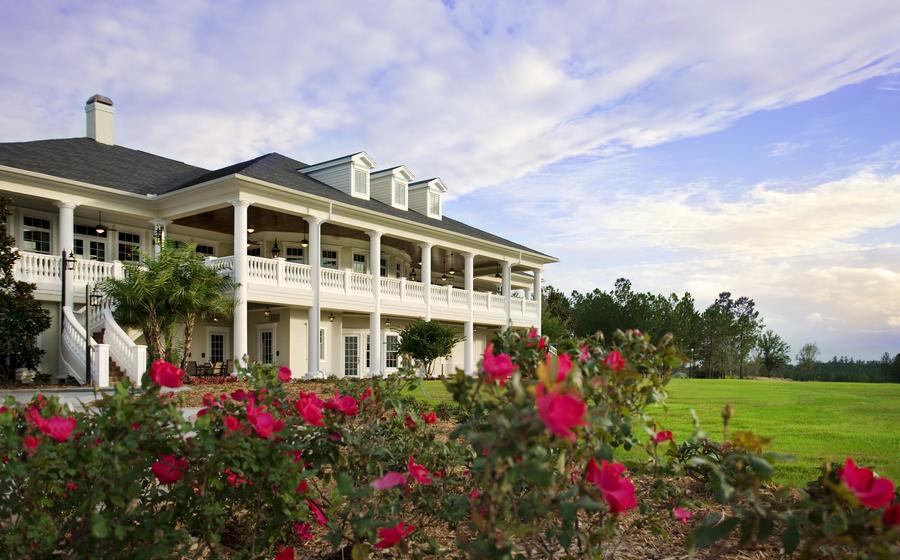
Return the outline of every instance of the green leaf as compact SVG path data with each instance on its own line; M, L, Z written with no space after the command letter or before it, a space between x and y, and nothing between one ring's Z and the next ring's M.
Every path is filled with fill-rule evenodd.
M751 468L761 477L767 479L773 475L774 467L769 462L761 457L752 455L749 457Z
M532 464L526 466L522 471L522 475L525 480L530 483L540 487L549 487L553 481L553 472L532 463Z
M714 525L706 525L707 521L709 521L711 516L708 516L704 522L704 525L695 531L694 535L697 546L703 548L710 546L716 542L729 536L740 523L740 519L736 518L731 518Z
M788 519L788 525L782 536L782 543L786 554L790 555L796 550L800 542L799 521L797 517L793 516Z
M343 496L348 496L353 493L353 482L350 476L346 472L342 472L338 474L337 481L337 488L339 493Z
M91 531L94 537L100 539L105 539L108 535L108 529L105 517L99 512L92 513L91 524Z

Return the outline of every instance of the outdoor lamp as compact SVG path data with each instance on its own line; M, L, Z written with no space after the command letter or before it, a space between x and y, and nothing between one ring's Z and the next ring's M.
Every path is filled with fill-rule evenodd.
M334 322L335 318L333 313L331 313L329 317L329 322Z
M450 276L455 275L455 270L453 266L453 254L451 251L450 256L450 268L448 272Z
M107 227L102 224L102 213L98 210L98 223L95 227L95 232L99 235L103 235L107 232Z
M70 252L68 256L64 258L64 263L66 270L73 271L77 262L75 256L74 258L74 253Z
M416 274L415 269L412 269L410 273L409 279L412 281L416 281Z
M277 237L271 249L271 254L273 258L277 258L280 256L280 252L281 252L277 242Z
M388 328L390 328L391 324L390 318L387 318L385 322L385 326Z
M305 236L301 241L300 243L302 248L306 248L310 245L309 244L308 240Z
M156 225L153 238L154 238L154 240L158 245L162 244L163 236L163 229L161 225Z
M500 266L498 262L497 268L497 272L495 273L494 277L498 279L502 278L502 276L500 270Z
M264 315L267 317L271 316L270 315L270 310L269 306L266 306L265 308Z
M250 224L247 228L247 233L250 234L254 233L255 232L255 228L251 225Z
M103 298L103 294L99 290L97 286L95 285L89 296L91 306L99 306Z

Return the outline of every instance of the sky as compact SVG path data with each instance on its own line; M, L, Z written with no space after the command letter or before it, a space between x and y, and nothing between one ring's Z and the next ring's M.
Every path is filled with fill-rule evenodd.
M825 359L838 354L870 359L900 352L900 12L895 1L689 2L515 1L255 2L133 1L0 3L0 142L84 135L83 101L96 92L115 100L117 143L211 168L274 151L311 163L365 149L381 168L405 163L420 179L439 175L450 188L444 213L560 258L545 270L546 281L565 291L609 290L617 277L629 277L637 290L668 294L690 291L703 308L722 291L753 297L767 324L798 350L805 342L817 342Z

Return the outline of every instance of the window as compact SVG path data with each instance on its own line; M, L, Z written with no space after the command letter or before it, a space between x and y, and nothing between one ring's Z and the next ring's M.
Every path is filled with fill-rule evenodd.
M371 337L368 333L366 336L366 359L365 366L367 370L371 367L370 364L371 341Z
M196 247L196 253L197 253L209 256L214 256L214 249L212 246L204 245L199 245L199 243Z
M354 253L352 257L352 268L353 272L362 273L367 273L367 255L359 253Z
M324 249L323 248L322 252L321 262L321 266L325 268L338 269L338 253L336 250Z
M259 358L262 363L269 364L274 363L274 334L272 328L264 329L259 331Z
M225 335L221 333L212 333L210 336L210 362L215 364L224 362L225 346L224 348L225 340Z
M386 337L386 341L385 362L386 368L398 368L399 348L399 336L395 334L388 334Z
M395 180L393 189L394 193L393 196L395 205L403 206L407 206L407 184L403 182Z
M428 203L429 201L428 210L429 214L436 215L440 215L440 194L431 192L428 196Z
M305 263L304 253L304 249L301 247L297 247L287 246L285 249L285 258L287 262L300 263L302 264Z
M88 240L80 238L75 238L73 252L77 255L101 262L105 262L105 249L106 245L104 241ZM87 241L87 254L85 254L85 245Z
M399 279L403 277L402 270L402 263L397 261L396 266L396 279L397 277Z
M40 253L49 254L51 249L50 244L50 238L51 232L50 221L47 219L24 216L23 221L23 245L25 250Z
M139 255L138 250L140 249L141 241L140 235L120 231L118 234L118 260L123 261L139 261Z
M319 330L319 357L320 361L326 361L326 337L325 328Z
M359 373L359 337L356 335L349 335L344 337L345 346L344 353L345 360L344 367L344 373L348 376L357 376Z
M381 258L380 261L380 274L383 278L387 276L387 259L385 258Z
M354 168L354 193L359 194L368 195L369 189L369 174L366 170Z

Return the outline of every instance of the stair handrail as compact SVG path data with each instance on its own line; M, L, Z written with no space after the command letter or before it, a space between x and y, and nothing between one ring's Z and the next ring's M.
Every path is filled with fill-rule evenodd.
M63 369L69 375L73 377L81 384L85 384L85 346L86 338L90 341L91 357L92 384L98 387L109 387L109 345L97 343L93 338L88 337L84 328L77 319L71 307L63 306L63 324L60 349Z
M102 323L105 329L104 342L109 345L111 357L124 371L134 385L138 385L146 369L147 355L147 345L136 344L132 339L120 326L115 319L111 307L104 305L102 314L103 318Z

